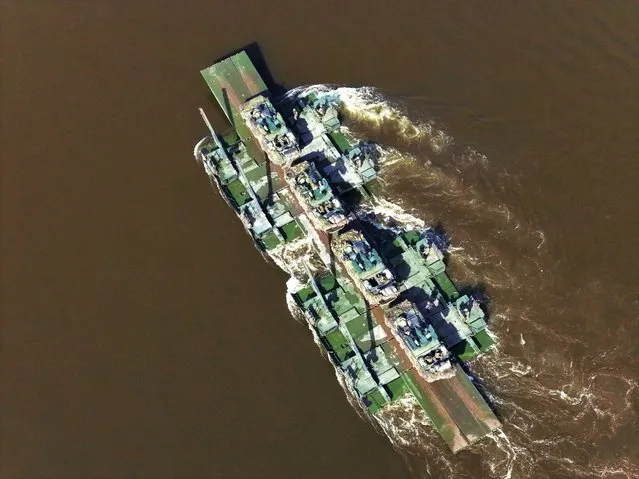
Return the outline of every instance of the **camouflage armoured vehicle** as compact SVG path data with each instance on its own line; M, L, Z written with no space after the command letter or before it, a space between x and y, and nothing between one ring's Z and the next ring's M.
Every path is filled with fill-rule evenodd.
M335 249L349 274L360 288L367 300L374 305L389 302L397 297L398 291L393 273L387 268L379 254L370 244L361 232L354 230L350 230L336 237L335 244Z
M339 197L334 194L328 181L319 172L314 162L300 161L287 170L287 177L292 190L302 206L307 212L310 219L318 229L330 233L338 231L348 223L348 216Z
M288 127L284 121L281 115L274 107L268 98L261 95L253 98L244 104L241 109L241 116L245 120L246 124L257 140L264 151L269 155L269 159L279 165L290 165L293 161L299 157L300 151L299 145L295 136Z
M407 355L416 369L420 371L428 382L448 376L452 369L451 362L451 355L447 349L441 342L431 323L424 318L415 305L405 300L388 310L387 315L389 324L397 337L401 338L400 345L407 353Z

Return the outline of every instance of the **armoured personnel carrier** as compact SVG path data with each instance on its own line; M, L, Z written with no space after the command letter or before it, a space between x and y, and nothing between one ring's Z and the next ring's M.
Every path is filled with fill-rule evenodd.
M295 136L284 121L281 115L275 108L267 97L260 95L253 98L244 104L241 109L241 116L245 120L246 124L257 140L264 151L269 155L269 159L279 165L290 165L293 161L299 157L300 151L299 145Z
M358 214L358 204L351 194L372 202L369 188L377 173L375 145L351 142L342 131L334 95L317 92L296 92L274 99L245 51L220 60L201 72L232 128L231 133L219 136L201 110L210 135L196 145L195 154L226 202L233 208L260 250L270 256L284 245L309 240L315 248L315 260L324 262L323 270L306 266L308 282L287 293L306 318L312 332L327 352L330 360L350 391L371 415L383 414L386 405L410 397L419 404L441 436L455 453L500 427L500 423L459 364L488 350L492 344L480 304L472 296L460 295L445 271L445 245L433 230L380 230Z
M348 216L339 197L334 194L328 181L319 172L314 162L301 161L287 170L287 177L294 193L302 206L307 212L310 219L318 229L328 233L336 232L348 223Z
M415 305L406 299L387 311L388 321L396 336L401 339L400 344L413 364L429 382L444 377L448 377L452 369L451 362L451 355L436 333L432 324L424 318Z
M372 305L389 302L397 297L398 291L393 273L387 268L379 254L370 244L362 233L356 230L350 230L336 237L335 244L335 249L349 274L356 282L362 285L362 292Z
M301 119L311 125L316 125L321 124L327 133L338 131L341 125L339 119L338 111L334 103L329 96L323 95L319 95L316 93L310 93L302 97L296 99L296 104L292 111L293 121L296 122Z

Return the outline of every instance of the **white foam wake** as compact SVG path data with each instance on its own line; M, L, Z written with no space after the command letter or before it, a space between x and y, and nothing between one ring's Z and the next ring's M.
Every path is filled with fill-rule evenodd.
M494 352L473 363L474 376L490 384L483 393L506 416L504 430L491 435L492 441L481 441L471 447L471 452L481 456L482 471L465 470L463 456L452 458L423 413L410 395L384 408L371 419L397 448L423 459L419 466L436 477L446 475L475 477L482 474L497 478L534 477L543 475L542 460L576 477L596 477L632 476L638 470L624 458L613 461L594 460L587 469L578 463L586 445L573 438L576 433L565 425L576 417L575 428L583 421L592 421L593 430L602 423L611 434L632 418L637 383L622 377L617 377L602 366L588 376L557 352L555 358L548 352L537 354L539 341L579 345L579 339L558 329L548 328L538 317L543 314L553 315L560 326L565 299L545 308L539 296L554 287L544 272L554 268L543 258L548 238L535 224L520 217L515 206L483 194L465 175L464 164L489 166L486 156L469 148L450 160L450 165L441 165L455 141L432 122L411 120L398 104L389 102L374 88L349 88L314 85L297 89L291 94L300 95L316 92L340 104L351 136L363 140L391 138L394 144L382 148L380 182L382 187L374 202L362 206L362 214L374 213L382 225L393 224L410 229L421 229L438 219L454 218L455 245L449 248L453 276L474 282L486 282L496 297L496 305L490 316L500 336L514 336L513 344L499 345ZM321 263L318 254L326 260L329 252L317 248L312 236L272 250L269 257L289 275L287 301L292 315L301 321L307 321L289 294L298 290L307 280L301 259L312 265ZM627 381L627 391L623 398L606 398L594 384L603 380ZM351 403L362 417L371 418L361 406L342 375L336 370L336 376ZM568 433L561 435L546 430L560 420ZM429 152L441 157L435 166L431 156L423 155L417 147L425 146ZM589 314L592 308L585 291L583 301L575 301L570 307L578 307L584 302ZM516 262L509 262L503 252L509 249L516 251ZM318 348L326 355L318 337L309 325ZM599 438L595 431L588 437ZM524 337L521 325L527 325Z

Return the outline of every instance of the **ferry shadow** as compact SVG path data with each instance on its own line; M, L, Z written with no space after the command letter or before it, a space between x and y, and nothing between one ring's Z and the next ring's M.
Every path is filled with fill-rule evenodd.
M264 206L274 205L274 195L273 178L273 174L270 159L266 158L264 165L266 170L267 196L264 201Z
M368 335L370 346L366 352L362 352L362 355L368 366L371 374L376 381L379 382L379 375L372 366L380 359L377 351L376 350L378 343L375 338L374 329L377 325L376 321L373 318L371 310L372 307L369 301L364 298L365 308L365 319L369 334Z
M365 297L364 300L366 313L365 314L366 318L365 318L369 333L369 339L371 346L370 350L372 351L376 348L377 344L374 334L373 330L376 325L373 319L371 311L371 306L368 300ZM376 353L372 353L375 358L376 360Z
M335 258L335 254L334 250L332 246L333 238L333 234L327 234L327 248L329 255L329 269L332 275L335 277L337 276L336 262Z

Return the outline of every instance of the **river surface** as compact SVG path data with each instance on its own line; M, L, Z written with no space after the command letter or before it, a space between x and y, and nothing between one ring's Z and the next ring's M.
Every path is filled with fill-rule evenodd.
M456 2L198 1L1 1L2 238L1 247L1 476L9 479L162 478L618 478L639 476L639 278L639 143L638 139L639 3L631 1ZM398 448L351 408L328 363L319 353L306 327L292 319L284 299L286 275L263 260L231 211L212 188L192 155L193 144L206 133L196 108L203 105L217 126L224 122L198 71L223 55L256 40L275 79L288 87L317 84L354 88L340 91L349 99L346 123L355 135L384 144L388 153L382 168L383 198L428 223L442 223L452 240L451 271L456 283L482 285L490 297L490 326L500 340L497 350L469 365L505 425L503 431L454 457L434 433Z

